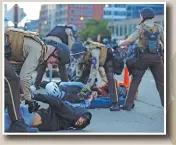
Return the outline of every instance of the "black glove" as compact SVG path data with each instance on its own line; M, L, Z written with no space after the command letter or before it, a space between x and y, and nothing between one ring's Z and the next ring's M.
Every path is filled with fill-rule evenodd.
M91 91L86 88L83 88L77 95L80 101L82 101L88 98L89 95L91 95Z
M46 95L39 93L35 94L33 94L33 99L37 101L40 101L44 103L47 103L45 98L49 96L46 96Z
M82 92L81 92L77 94L79 101L83 101L84 100L88 97L86 93Z
M40 105L34 100L25 100L25 105L26 103L29 107L28 106L29 113L36 112L40 107Z

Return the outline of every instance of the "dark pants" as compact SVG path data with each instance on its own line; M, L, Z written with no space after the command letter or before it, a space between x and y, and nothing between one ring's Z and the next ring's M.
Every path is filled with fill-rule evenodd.
M18 76L16 74L8 61L8 60L5 59L5 75L4 79L5 83L5 106L8 110L9 116L12 122L20 119L21 118L20 111L20 80Z
M150 68L151 71L155 80L157 90L158 90L160 97L163 108L164 106L164 65L162 59L162 57L158 54L145 53L141 54L139 59L138 62L137 61L139 67L136 70L131 83L128 94L126 101L126 105L131 108L134 102L134 97L139 85L144 74L147 69Z
M113 103L117 103L118 101L117 89L117 85L115 80L114 77L114 73L113 62L112 60L108 60L108 62L107 60L104 66L108 82L108 89L110 96L111 102Z

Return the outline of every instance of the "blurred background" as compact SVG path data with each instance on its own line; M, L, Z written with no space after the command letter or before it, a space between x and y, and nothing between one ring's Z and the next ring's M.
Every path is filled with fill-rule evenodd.
M18 5L10 4L4 4L4 16L5 27L14 27L12 26L18 27L22 29L40 33L41 36L45 37L46 34L58 24L72 24L76 25L79 33L80 39L84 41L84 40L91 39L95 41L99 41L99 40L104 38L115 39L118 41L123 40L130 34L134 31L136 25L140 23L139 12L142 8L146 7L150 7L154 9L156 15L155 22L160 23L164 28L164 4L43 4L34 2L34 3L19 3Z

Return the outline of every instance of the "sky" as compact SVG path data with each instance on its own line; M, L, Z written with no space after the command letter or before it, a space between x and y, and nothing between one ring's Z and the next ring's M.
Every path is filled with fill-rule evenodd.
M24 26L24 23L29 20L34 20L39 19L39 15L40 9L42 4L41 3L31 2L33 3L26 2L22 2L20 3L16 3L20 8L24 8L23 9L26 14L26 17L21 21L20 26ZM13 7L15 3L7 3L7 10L11 9Z
M16 3L20 6L19 7L24 9L24 12L28 15L26 17L29 19L35 19L33 20L38 19L39 19L39 13L41 5L41 4L33 2L32 3L26 2L22 2L24 3L18 3L20 4ZM10 4L9 2L7 5L7 10L8 10L14 6L14 3Z

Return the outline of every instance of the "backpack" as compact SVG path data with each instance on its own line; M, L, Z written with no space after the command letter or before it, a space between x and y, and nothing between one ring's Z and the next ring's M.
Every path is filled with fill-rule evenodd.
M8 39L8 43L10 44L11 52L11 60L15 61L16 62L24 62L24 58L23 54L24 48L24 37L26 37L30 38L39 43L42 47L42 54L39 60L39 64L40 63L44 61L44 59L46 52L47 47L44 43L39 37L38 34L33 33L35 32L25 31L21 29L13 28L9 28L5 30L5 34L7 35Z
M85 63L87 64L91 62L91 55L92 57L91 53L92 49L96 48L99 49L100 49L99 64L99 66L103 66L105 63L107 55L107 50L106 46L100 43L91 41L86 42L89 44L89 49L87 49L87 52L85 56Z
M156 24L155 23L153 28L151 28L149 27L144 24L142 26L143 30L143 34L145 38L145 45L149 52L152 53L159 53L160 37L160 33L159 26Z

